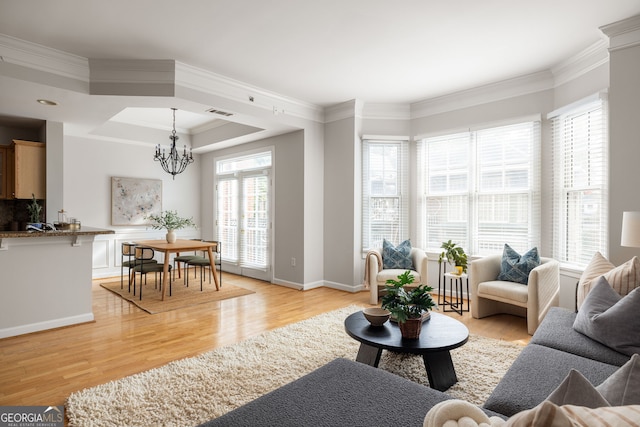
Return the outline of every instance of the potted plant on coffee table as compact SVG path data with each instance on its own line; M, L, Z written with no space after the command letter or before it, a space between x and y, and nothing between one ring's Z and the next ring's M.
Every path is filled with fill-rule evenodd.
M412 339L417 339L420 334L424 315L437 306L430 293L433 289L429 285L419 284L418 286L409 288L404 286L413 284L414 278L410 271L406 271L398 276L397 280L391 279L387 280L385 287L386 294L382 298L382 308L389 310L392 316L398 323L403 338Z
M179 216L175 210L162 211L159 215L148 215L146 218L151 221L151 227L155 229L167 229L166 239L168 243L174 243L176 240L175 230L177 230L188 227L197 227L192 218L184 218Z
M438 262L441 263L445 261L454 266L457 274L459 275L463 273L466 273L467 269L468 258L463 248L450 240L442 243L441 248L444 249L440 254Z

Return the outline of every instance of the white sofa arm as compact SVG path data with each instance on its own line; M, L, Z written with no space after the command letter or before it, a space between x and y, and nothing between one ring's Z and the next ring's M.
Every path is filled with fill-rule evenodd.
M416 248L412 248L411 255L414 269L420 276L421 284L428 284L428 256L424 250Z
M557 306L559 302L559 262L551 258L541 258L541 264L530 272L527 286L528 296L527 324L529 333L533 334L551 306Z
M541 264L530 272L528 282L528 296L529 300L536 303L535 305L540 311L545 310L554 299L558 297L559 287L559 262L550 258L541 258Z
M379 267L379 260L382 260L382 254L380 250L376 249L372 249L368 255L368 263L368 276L370 295L370 304L378 304L378 291L377 276L380 270Z
M502 255L492 255L486 257L473 260L469 265L469 281L472 295L477 294L477 290L479 283L497 280L500 270Z

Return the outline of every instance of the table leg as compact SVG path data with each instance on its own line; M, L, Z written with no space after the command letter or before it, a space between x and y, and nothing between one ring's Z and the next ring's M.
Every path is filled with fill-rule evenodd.
M162 284L162 300L164 301L165 298L168 279L169 270L169 266L170 252L165 252L163 271Z
M382 348L373 347L368 345L364 343L361 343L357 354L356 361L369 365L369 366L378 367L382 351Z
M446 390L457 382L457 378L449 350L448 351L433 352L422 355L431 388L441 391L445 391Z
M134 270L132 275L130 270L129 279L129 292L133 283L133 285L134 293L133 293L135 297L135 272Z
M216 290L220 290L219 284L219 280L218 275L216 269L215 260L212 248L210 245L207 249L208 249L208 254L210 263L210 267L213 275L216 288Z
M181 262L177 262L177 266L178 278L181 278ZM180 256L180 252L178 252L174 255L177 257Z

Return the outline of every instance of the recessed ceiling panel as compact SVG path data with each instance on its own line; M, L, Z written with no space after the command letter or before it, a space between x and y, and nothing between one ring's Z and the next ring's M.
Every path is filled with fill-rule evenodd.
M152 128L157 129L164 129L171 130L173 123L173 117L171 108L144 108L130 107L123 110L110 119L110 121L123 123ZM193 134L192 130L196 129L207 128L222 125L228 122L219 118L219 116L215 116L210 113L194 113L189 111L177 109L176 112L176 128L179 132L184 133Z

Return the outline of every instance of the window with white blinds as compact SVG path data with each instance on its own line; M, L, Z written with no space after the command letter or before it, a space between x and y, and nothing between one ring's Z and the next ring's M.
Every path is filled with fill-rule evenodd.
M427 249L438 251L442 242L452 240L467 250L470 246L470 213L473 166L473 157L472 134L467 132L422 140L418 145L419 160L418 167L423 187L423 215L419 215L424 222L422 229L424 230L423 245Z
M539 120L423 139L418 144L419 161L418 166L419 180L423 196L421 200L422 237L423 245L429 250L438 251L442 242L451 240L459 244L469 253L475 255L486 255L500 253L506 243L519 251L525 251L540 243L540 125Z
M608 239L608 150L607 105L605 97L597 96L596 99L587 100L577 106L566 108L559 112L551 113L554 170L553 177L554 196L553 205L553 257L564 263L573 264L579 267L587 265L597 250L607 257Z
M243 269L266 271L270 268L270 243L271 239L270 212L270 196L272 156L272 151L263 151L216 161L216 182L217 204L216 222L218 239L224 244L223 261Z
M372 248L380 248L384 238L396 245L409 238L409 211L408 188L409 184L408 141L384 141L364 140L362 145L363 149L363 170L362 235L362 250L366 251Z

